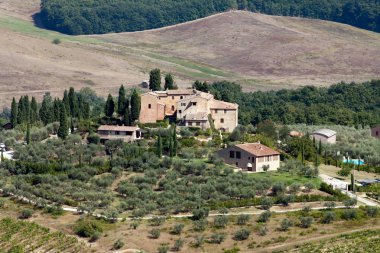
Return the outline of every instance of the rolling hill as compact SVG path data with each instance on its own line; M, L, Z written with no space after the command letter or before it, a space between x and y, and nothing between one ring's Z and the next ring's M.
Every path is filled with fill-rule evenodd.
M0 106L8 105L12 97L27 94L40 97L47 91L58 94L69 87L90 87L103 95L109 92L115 93L121 83L130 86L138 84L147 77L149 70L155 67L174 74L179 85L183 87L188 86L196 79L210 81L221 80L238 81L247 90L263 90L296 87L302 85L327 85L341 81L362 81L380 77L380 36L375 33L332 22L295 18L271 16L240 11L229 12L174 26L141 32L85 36L70 36L34 27L31 16L39 10L39 1L1 0L0 5L0 72ZM58 44L51 43L56 38L62 42Z

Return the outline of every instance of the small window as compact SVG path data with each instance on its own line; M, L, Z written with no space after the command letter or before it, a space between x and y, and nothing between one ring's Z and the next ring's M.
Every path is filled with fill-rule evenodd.
M182 110L179 110L179 114L183 113L182 112Z
M234 151L230 151L230 158L235 158L235 152Z
M236 166L239 166L239 164L240 163L236 162Z
M256 158L252 157L252 163L255 163L255 159Z
M188 125L191 126L193 125L192 122L188 122Z
M193 102L192 105L195 106L197 105L197 102Z
M224 118L220 119L220 123L224 123L224 119L222 119Z
M173 95L172 97L173 101L175 98Z
M236 153L236 157L237 159L241 159L241 152L237 151Z
M252 159L250 158L252 157L248 157L248 160Z
M224 110L225 115L227 112L227 110Z
M152 107L150 103L148 106L148 109L152 109L150 108Z
M186 103L181 103L181 106L186 106Z
M121 132L117 131L116 130L115 135L120 135L120 133Z
M217 108L215 111L216 115L218 112Z
M172 111L175 111L175 107L173 105L171 108Z
M183 96L180 96L180 99L183 99Z

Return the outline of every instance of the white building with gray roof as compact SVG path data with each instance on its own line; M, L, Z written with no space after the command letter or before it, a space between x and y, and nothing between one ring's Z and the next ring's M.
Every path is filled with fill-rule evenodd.
M315 131L309 136L313 139L314 138L317 142L321 141L322 143L329 144L334 144L336 143L336 139L337 133L334 131L330 129L320 129Z

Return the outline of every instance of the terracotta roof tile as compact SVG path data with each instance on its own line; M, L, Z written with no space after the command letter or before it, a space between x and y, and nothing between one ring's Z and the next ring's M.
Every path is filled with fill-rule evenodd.
M277 155L281 154L277 151L262 144L258 143L248 143L244 144L239 144L235 146L258 157L261 156Z

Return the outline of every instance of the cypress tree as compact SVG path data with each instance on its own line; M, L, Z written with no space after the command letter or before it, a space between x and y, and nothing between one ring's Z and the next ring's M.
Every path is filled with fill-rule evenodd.
M44 124L45 125L54 121L54 109L52 103L52 99L49 93L46 93L44 96L41 107L39 113L40 118L41 120Z
M68 128L67 115L65 109L65 107L63 103L60 103L60 125L58 131L58 137L65 140L68 135Z
M162 145L163 147L162 142L162 140L161 135L158 135L158 137L156 147L156 153L159 158L163 157L162 156Z
M150 90L155 91L161 90L161 73L160 69L156 69L158 68L154 69L150 72L149 87Z
M123 85L121 85L119 89L118 104L118 112L119 116L123 116L123 115L125 111L125 107L127 106L127 102L125 89Z
M131 96L131 123L132 123L139 119L140 112L141 108L141 100L140 96L135 88Z
M355 183L354 176L355 175L351 174L351 188L354 193L355 191Z
M54 111L53 115L52 120L54 122L58 122L60 119L60 104L61 104L59 100L56 98L55 100L54 98L53 107L53 113ZM65 110L66 112L66 107Z
M166 90L170 90L174 89L174 83L173 76L169 73L170 74L166 74L165 77L165 82L164 89Z
M83 104L83 118L86 119L90 119L91 111L90 104L86 101L84 101Z
M130 112L129 106L126 106L124 110L123 117L123 123L125 126L129 126L131 125L131 121Z
M62 101L65 107L66 114L67 113L71 112L70 111L70 103L67 90L65 90L64 93L63 99Z
M169 156L172 157L174 156L174 154L173 150L174 152L173 147L173 140L172 136L167 137L169 138L169 148L168 146L169 150Z
M78 103L76 94L73 87L70 87L68 95L70 109L70 113L69 111L71 117L77 117L78 113Z
M176 131L176 126L177 125L173 124L173 139L172 137L173 143L173 156L177 156L178 143Z
M39 119L38 118L38 107L35 97L32 97L31 103L30 106L30 122L31 124L35 124Z
M17 103L14 97L13 96L11 107L11 123L13 128L15 128L17 125L17 121L18 107Z
M28 122L27 126L27 130L25 140L28 145L30 144L30 125Z
M106 116L111 118L114 112L114 108L115 106L113 98L111 94L109 94L105 105L105 114Z
M322 148L323 148L321 140L319 140L318 152L320 156L322 153Z
M23 103L24 103L23 97L20 97L18 104L18 109L17 120L17 124L22 124L23 122L24 107Z

